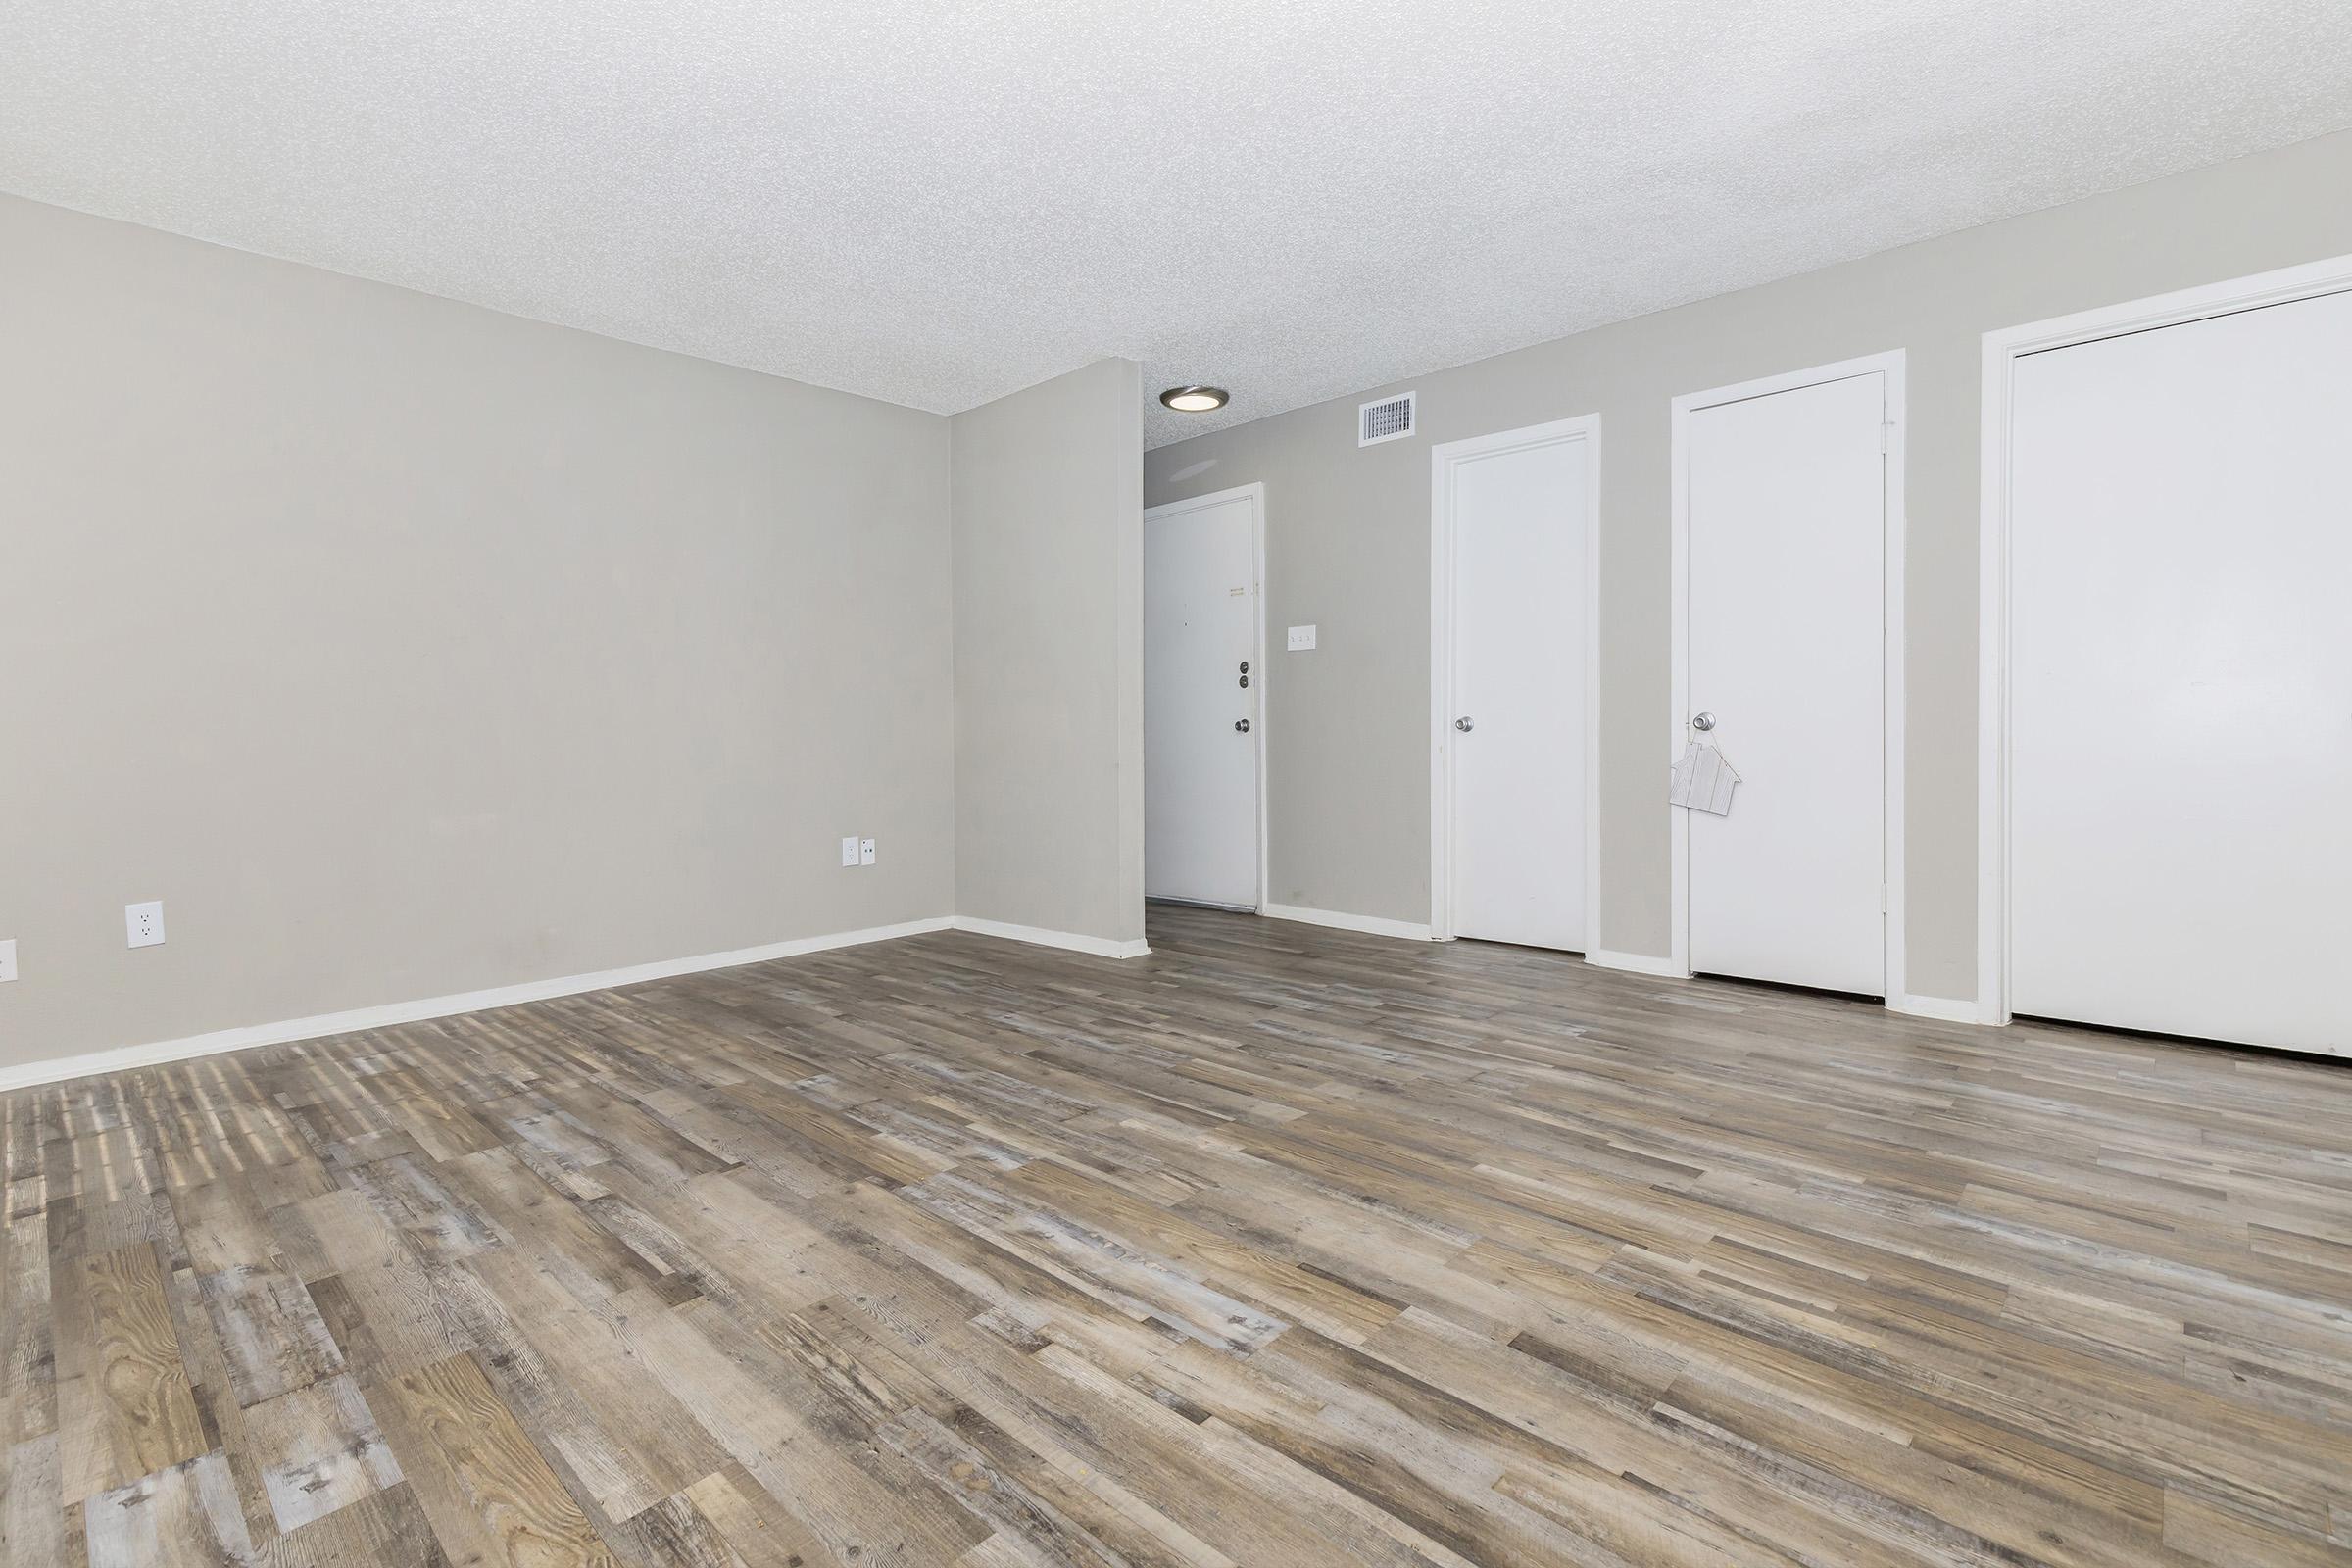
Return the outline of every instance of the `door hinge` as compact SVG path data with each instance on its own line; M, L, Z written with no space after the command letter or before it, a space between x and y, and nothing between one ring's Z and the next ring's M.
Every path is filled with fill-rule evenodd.
M1883 421L1881 428L1881 450L1883 455L1889 454L1891 443L1891 433L1896 425L1891 421Z
M1887 887L1882 884L1881 895L1881 910L1882 914L1889 913L1889 900Z

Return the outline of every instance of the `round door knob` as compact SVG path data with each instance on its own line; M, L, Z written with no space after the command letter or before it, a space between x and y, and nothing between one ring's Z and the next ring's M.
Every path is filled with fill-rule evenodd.
M1454 727L1459 731L1465 733L1471 732L1474 727L1473 719L1468 716L1460 716L1454 722Z
M1711 712L1703 711L1696 714L1691 721L1693 728L1701 732L1711 731L1715 727L1716 721L1715 717Z
M1234 727L1236 731L1245 734L1250 731L1250 721L1246 718L1235 721Z

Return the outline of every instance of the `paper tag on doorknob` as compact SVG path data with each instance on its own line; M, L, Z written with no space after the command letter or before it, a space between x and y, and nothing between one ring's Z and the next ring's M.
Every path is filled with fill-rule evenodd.
M1716 746L1692 739L1675 764L1671 773L1669 798L1671 805L1719 816L1730 815L1735 789L1741 780Z

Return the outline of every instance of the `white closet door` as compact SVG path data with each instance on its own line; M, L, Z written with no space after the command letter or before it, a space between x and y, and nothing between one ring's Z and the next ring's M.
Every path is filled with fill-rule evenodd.
M1204 507L1174 506L1147 513L1145 528L1145 735L1146 890L1148 896L1250 908L1258 905L1257 700L1264 673L1253 662L1256 621L1255 501L1245 496Z
M2010 617L2011 1006L2017 1012L2334 1054L2352 1046L2352 294L2335 294L2034 354L2014 368Z
M1874 995L1885 993L1885 372L1874 372L1694 410L1686 428L1689 716L1713 715L1709 733L1741 778L1728 818L1688 811L1688 955L1694 971Z
M1574 951L1585 950L1586 825L1585 707L1589 441L1571 438L1464 458L1453 467L1452 831L1452 927L1454 935Z

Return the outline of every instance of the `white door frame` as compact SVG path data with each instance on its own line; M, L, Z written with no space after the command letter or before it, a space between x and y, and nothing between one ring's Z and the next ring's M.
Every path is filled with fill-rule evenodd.
M1583 915L1588 949L1599 948L1598 712L1599 658L1600 416L1591 415L1436 445L1432 449L1431 562L1431 939L1452 940L1452 611L1457 469L1464 461L1576 441L1586 442L1585 547L1585 621L1584 760L1586 866Z
M1905 736L1905 351L1896 350L1676 397L1671 402L1670 700L1668 760L1678 758L1689 735L1689 601L1688 427L1690 415L1705 409L1877 372L1885 373L1886 415L1883 513L1883 731L1884 993L1888 1007L1916 1011L1906 994L1904 754ZM1689 821L1687 812L1669 805L1671 971L1690 975L1689 917ZM1663 801L1665 781L1663 769L1657 783Z
M1254 482L1150 508L1143 513L1145 523L1240 500L1250 502L1254 613L1252 624L1253 645L1249 675L1255 700L1251 735L1254 748L1256 808L1254 825L1257 872L1256 912L1264 913L1269 898L1268 782L1266 733L1268 711L1267 685L1265 584L1265 485Z
M2352 289L2352 256L2344 256L1987 332L1983 338L1979 643L1978 996L1974 1007L1975 1021L1995 1026L2010 1022L2009 770L2010 531L2012 509L2012 400L2016 361L2026 355Z

